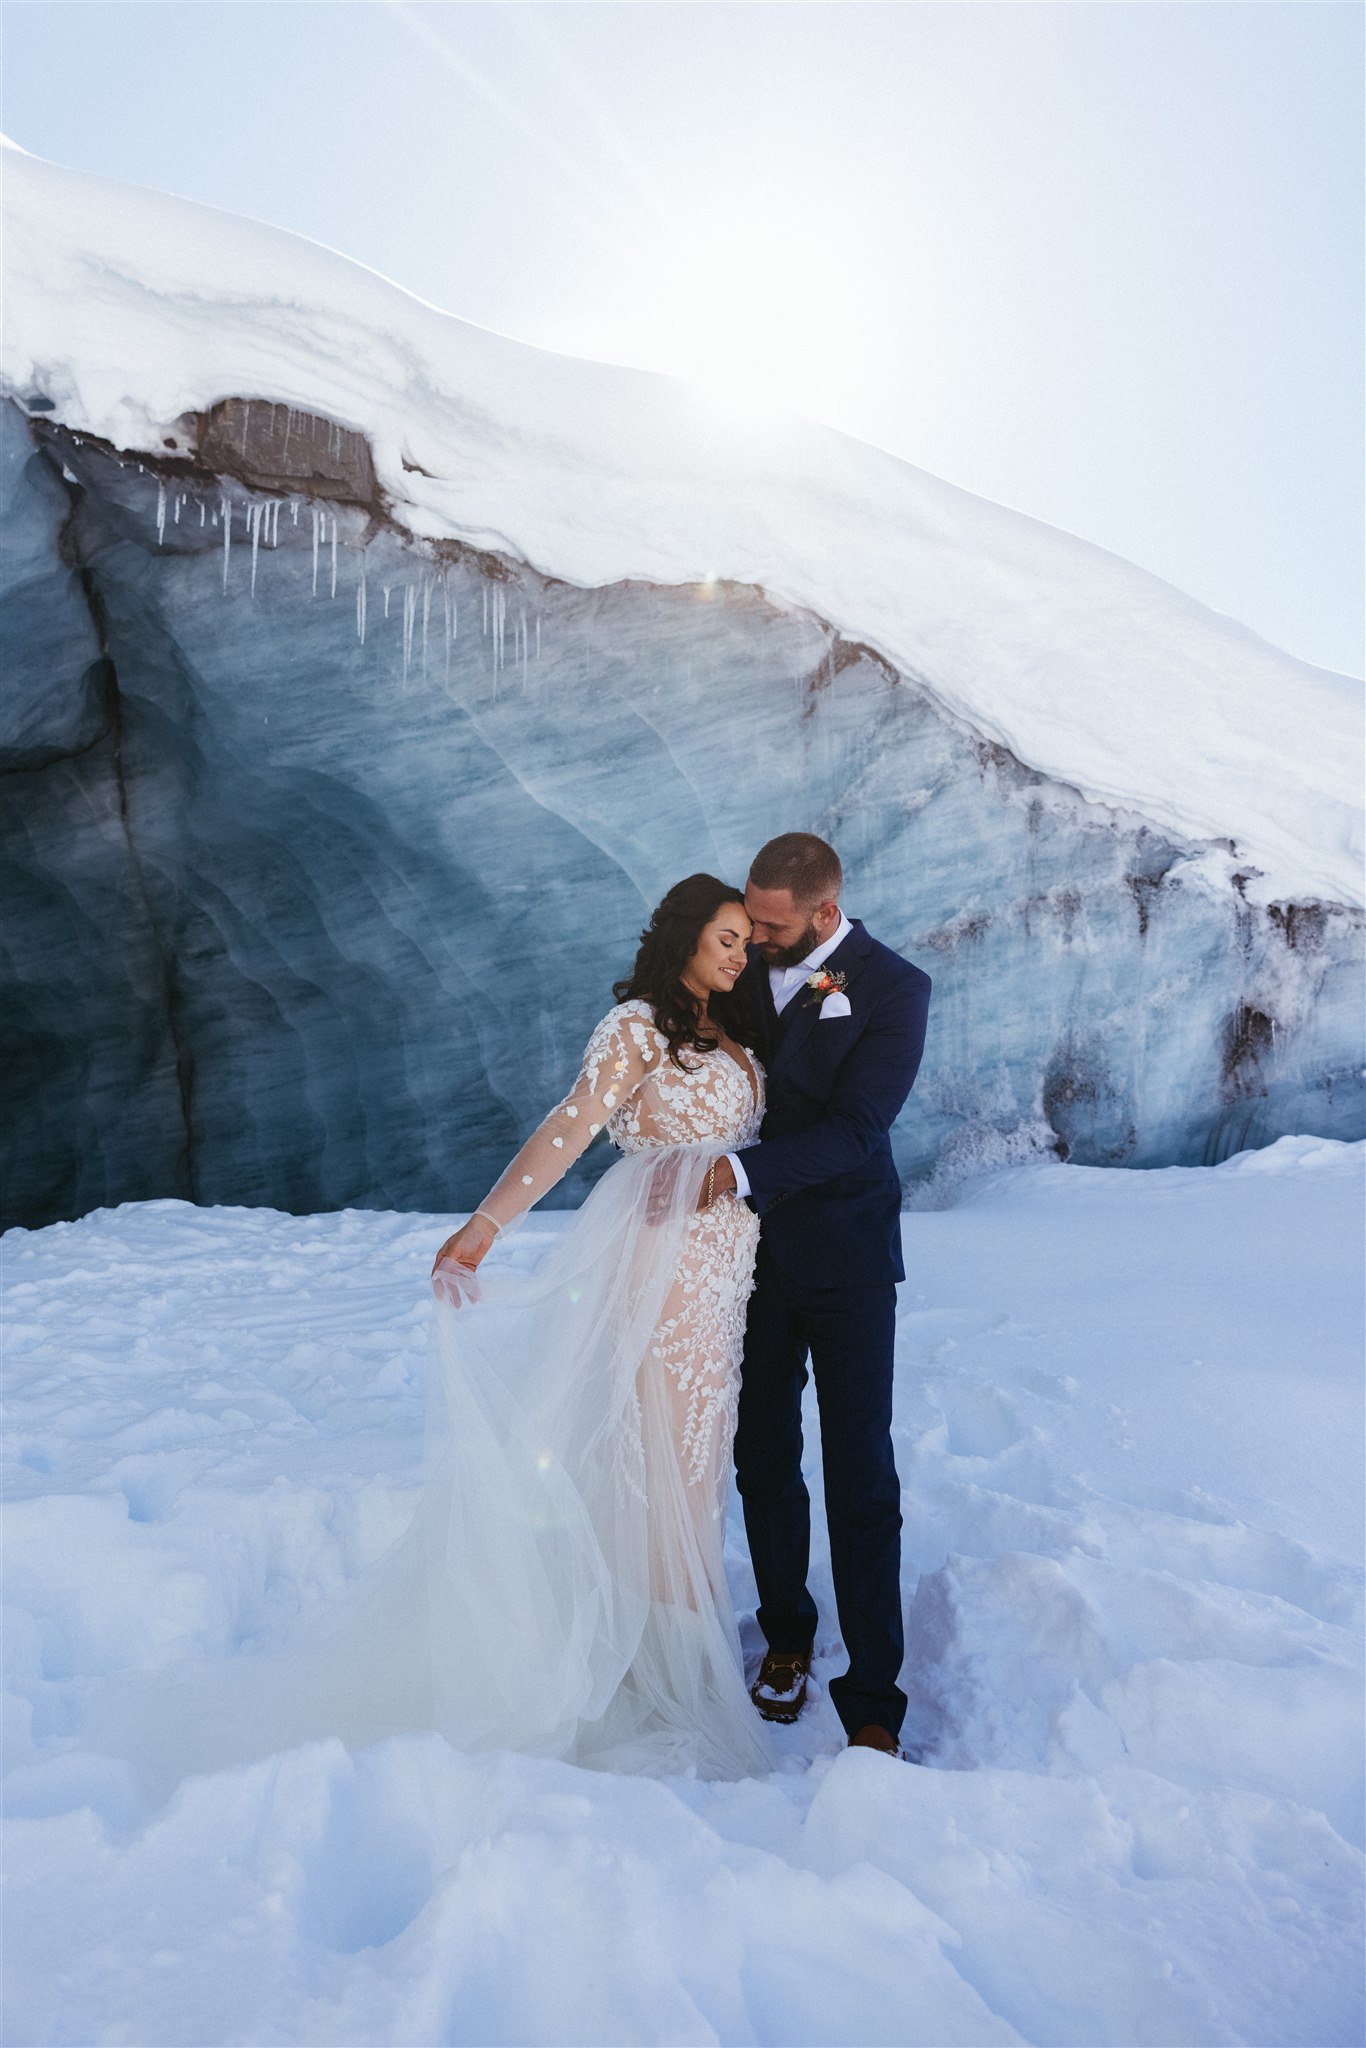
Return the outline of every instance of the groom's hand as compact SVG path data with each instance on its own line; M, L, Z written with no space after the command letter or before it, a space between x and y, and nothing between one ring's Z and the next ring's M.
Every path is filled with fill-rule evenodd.
M699 1211L705 1210L724 1194L735 1194L737 1185L733 1168L728 1157L722 1156L716 1161L714 1170L703 1183L697 1205ZM707 1199L710 1186L711 1202Z

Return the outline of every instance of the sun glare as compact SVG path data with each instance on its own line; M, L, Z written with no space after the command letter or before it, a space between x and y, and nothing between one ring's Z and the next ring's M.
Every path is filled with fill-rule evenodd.
M864 386L877 358L867 323L854 315L854 281L862 266L850 260L857 231L813 205L794 210L790 192L780 205L762 197L680 224L659 249L659 270L622 314L621 331L633 360L695 381L713 404L738 420L767 418L787 410L827 419Z

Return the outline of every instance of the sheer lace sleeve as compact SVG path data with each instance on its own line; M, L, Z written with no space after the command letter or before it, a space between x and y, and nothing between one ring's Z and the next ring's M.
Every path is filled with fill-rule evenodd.
M642 1005L618 1005L596 1026L586 1048L578 1077L568 1095L544 1118L477 1209L504 1230L561 1179L612 1115L633 1095L659 1064L658 1036Z

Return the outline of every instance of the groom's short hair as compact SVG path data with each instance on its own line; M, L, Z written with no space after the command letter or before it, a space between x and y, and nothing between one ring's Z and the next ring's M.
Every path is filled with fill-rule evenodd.
M749 879L760 890L789 890L795 907L808 907L824 901L838 901L842 884L842 867L837 854L829 844L813 834L792 832L775 837L760 848L751 865Z

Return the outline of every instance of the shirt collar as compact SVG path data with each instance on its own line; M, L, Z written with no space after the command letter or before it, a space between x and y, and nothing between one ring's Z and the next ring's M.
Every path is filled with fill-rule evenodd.
M786 974L805 974L819 967L852 931L851 921L841 912L839 923L831 937L814 948L803 961L782 971Z

